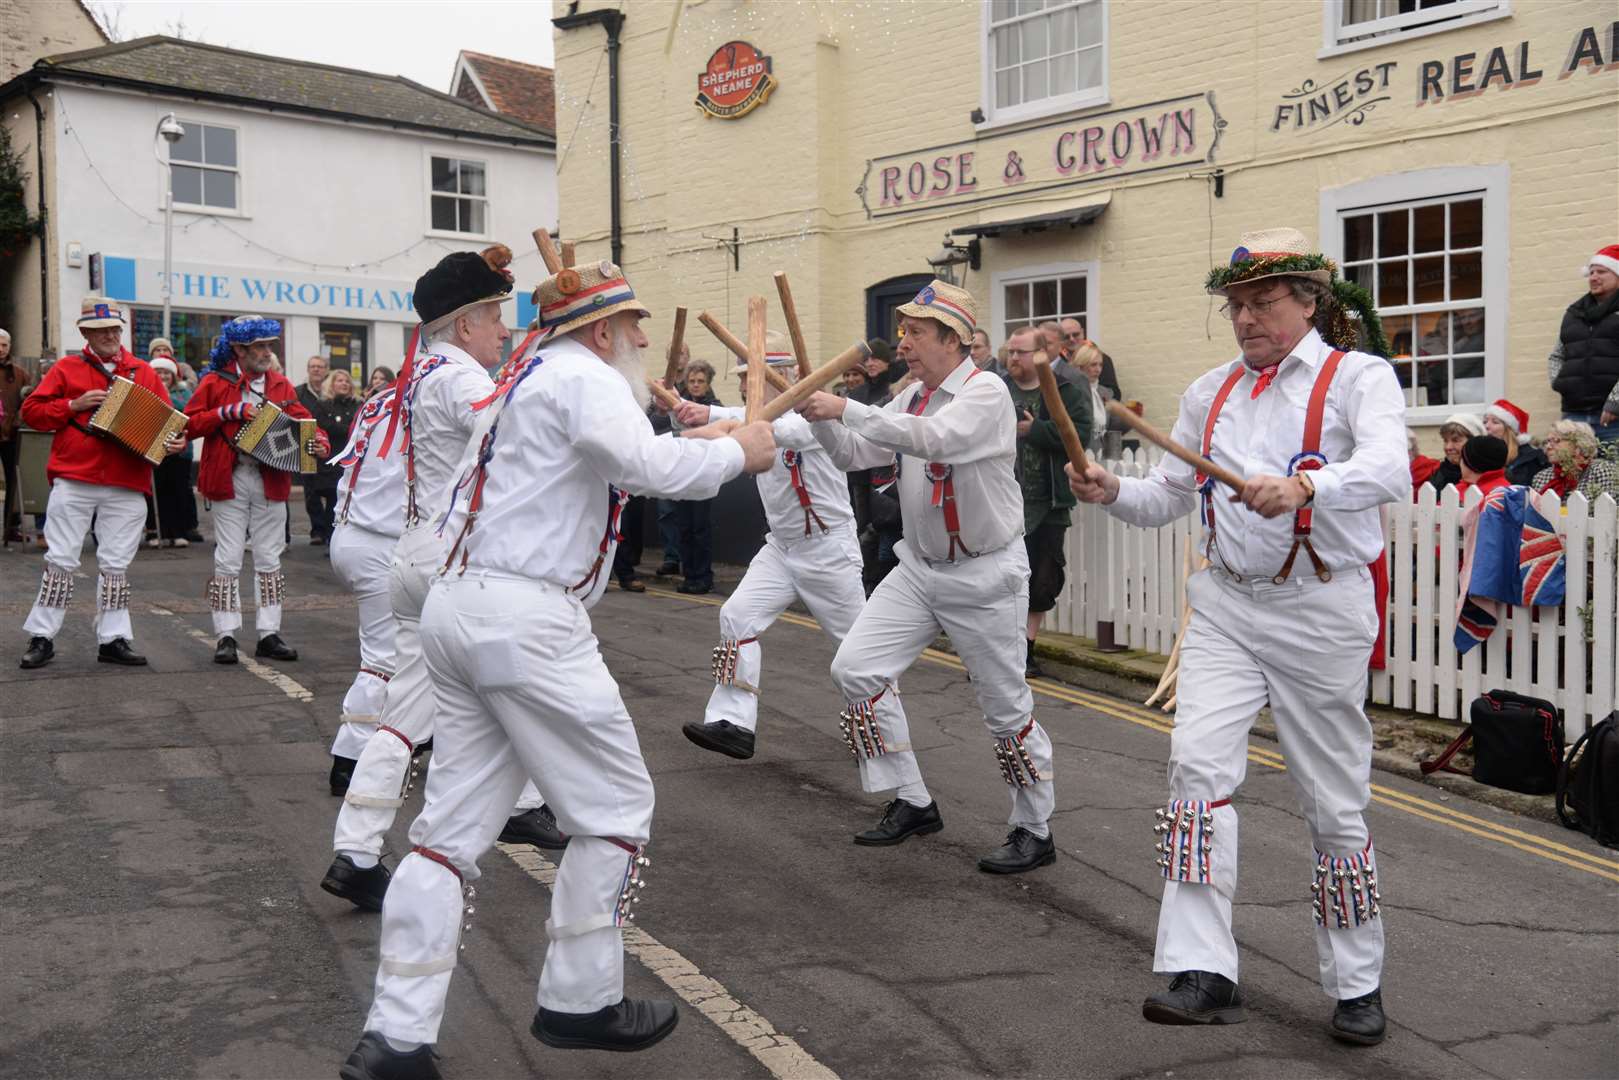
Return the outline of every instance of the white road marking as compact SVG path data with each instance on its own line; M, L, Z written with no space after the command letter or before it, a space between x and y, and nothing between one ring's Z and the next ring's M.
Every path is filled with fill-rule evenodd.
M294 700L302 702L308 702L314 700L314 694L290 677L265 665L246 655L241 655L238 662L251 673L275 687ZM187 634L212 648L217 643L211 635L193 627L186 627ZM169 615L174 614L164 609L154 607L150 609L154 614Z
M778 1080L837 1080L837 1075L806 1052L794 1039L775 1030L768 1020L735 999L720 983L702 974L695 965L673 949L664 946L644 930L632 925L624 928L623 941L626 952L638 960L685 1001L718 1026L722 1032L757 1059ZM558 867L529 846L498 843L494 845L531 877L547 888L552 888Z

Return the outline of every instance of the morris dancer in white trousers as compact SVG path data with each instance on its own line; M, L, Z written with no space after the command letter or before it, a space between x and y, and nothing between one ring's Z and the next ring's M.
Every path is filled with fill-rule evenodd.
M745 467L762 472L774 458L769 429L761 423L709 442L655 437L645 416L643 309L616 265L562 269L539 287L540 315L555 341L510 381L490 408L497 411L443 527L451 547L422 615L422 639L441 709L426 806L411 828L413 851L402 861L386 897L375 998L361 1039L340 1073L349 1080L438 1077L430 1046L436 1040L481 857L493 841L524 778L542 778L560 823L572 836L555 881L533 1035L560 1048L639 1050L663 1038L677 1023L673 1002L624 999L621 930L641 885L654 796L630 717L605 666L587 612L609 579L619 513L630 492L672 498L708 499Z
M497 366L508 334L499 309L512 287L509 249L499 244L481 253L451 253L418 280L413 294L428 354L406 359L388 412L371 432L365 454L384 466L404 469L395 512L404 529L394 549L386 584L395 628L396 669L388 684L377 728L363 746L348 783L334 832L334 858L320 886L365 910L380 911L390 872L380 860L386 835L414 782L413 758L434 734L436 699L419 638L420 617L431 581L444 562L443 540L431 520L448 506L457 468L484 404L495 389L487 370ZM539 791L530 783L519 793L499 839L554 850L567 845Z
M760 637L794 600L801 599L834 643L841 642L866 602L861 582L862 559L854 527L846 474L832 462L803 418L791 412L772 423L773 436L780 450L771 469L755 478L770 529L737 589L720 610L721 643L713 651L714 688L702 721L687 721L682 731L694 744L741 760L753 756L762 673ZM745 409L698 405L688 400L675 413L682 425L697 427L720 419L743 420ZM768 331L766 363L784 371L795 363L783 334ZM767 400L776 392L767 384Z
M937 280L899 309L904 334L898 353L919 380L880 409L825 393L817 393L800 408L836 464L843 469L887 468L899 457L898 481L905 538L896 548L900 564L875 590L836 654L831 671L848 703L841 719L867 791L898 789L877 825L853 838L858 845L890 845L943 829L941 814L922 780L896 681L940 632L948 633L971 677L996 761L1009 789L1011 831L1003 845L977 862L985 873L1019 873L1047 865L1056 858L1048 824L1054 805L1052 743L1032 714L1033 699L1024 674L1028 584L1021 490L1014 475L1015 419L1005 382L978 369L967 356L977 316L970 293Z
M1381 620L1368 564L1383 559L1378 505L1410 500L1402 394L1392 368L1381 357L1353 351L1359 330L1345 309L1358 310L1375 349L1382 339L1364 293L1338 282L1335 267L1292 228L1245 234L1229 264L1210 273L1207 291L1223 295L1242 355L1199 377L1183 394L1172 438L1246 478L1239 503L1176 458L1166 457L1145 479L1117 478L1095 463L1071 482L1075 495L1134 525L1155 527L1181 519L1201 505L1210 568L1191 577L1186 590L1192 613L1182 644L1177 709L1169 762L1169 804L1158 811L1156 857L1165 881L1153 970L1175 975L1168 989L1143 1003L1146 1019L1165 1024L1234 1023L1243 1019L1232 918L1237 878L1238 815L1231 802L1245 776L1248 733L1257 710L1269 703L1313 845L1311 898L1321 986L1336 1002L1329 1032L1342 1042L1379 1043L1386 1027L1380 992L1384 939L1377 860L1362 812L1370 799L1371 729L1364 710L1371 650Z
M357 598L360 667L344 698L340 725L331 748L333 763L329 780L332 796L346 794L356 763L368 740L376 731L396 665L396 622L391 604L389 582L395 547L402 531L405 484L405 455L396 453L385 458L375 452L381 435L376 429L385 419L397 390L391 388L368 399L357 416L347 445L335 458L344 469L338 490L338 510L330 547L332 566L340 581Z

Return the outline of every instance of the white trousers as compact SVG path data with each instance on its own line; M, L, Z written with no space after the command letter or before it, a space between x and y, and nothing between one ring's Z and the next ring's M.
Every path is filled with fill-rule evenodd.
M707 724L725 720L750 731L756 730L763 655L756 639L797 599L801 599L833 642L841 642L866 602L861 582L862 553L851 525L831 532L797 540L784 548L771 534L754 558L737 589L721 607L720 618L721 644L715 654L715 687L704 714Z
M54 639L61 630L72 591L73 575L79 566L84 539L94 523L98 572L96 629L99 643L106 644L118 638L132 640L127 571L140 545L145 517L145 502L141 494L128 489L59 479L52 485L48 499L45 532L47 551L40 593L23 626L28 635Z
M369 737L374 733L386 699L386 693L396 665L395 620L390 598L390 571L397 538L374 532L343 522L337 526L330 541L331 564L340 581L357 598L360 668L343 701L341 721L331 749L332 755L357 760Z
M285 583L280 561L285 548L285 532L288 510L286 502L266 500L260 467L253 459L241 458L232 474L234 498L212 503L215 534L214 577L208 586L215 637L234 635L242 626L239 585L245 544L251 532L253 560L258 589L255 625L260 638L280 631Z
M436 1042L463 912L461 884L479 877L477 861L495 839L526 777L542 783L562 829L573 835L557 875L547 931L550 940L536 998L541 1008L586 1014L623 998L622 925L636 893L655 799L631 718L603 661L584 606L560 586L474 570L436 582L422 616L421 640L441 708L424 809L410 829L415 850L398 865L385 901L376 995L365 1028L401 1040Z
M1054 808L1052 743L1032 715L1033 699L1025 677L1025 624L1028 607L1028 563L1024 545L1020 538L998 550L949 564L928 565L915 554L908 540L895 545L899 563L876 588L837 651L831 673L848 703L844 723L854 730L850 737L866 791L886 790L922 779L896 683L941 631L948 634L969 675L991 739L985 757L994 756L1010 789L1010 824L1042 831ZM865 725L875 725L879 738L865 734Z
M414 784L412 753L415 747L435 734L436 694L421 647L420 628L422 609L431 585L445 558L443 542L429 525L421 525L404 533L394 546L386 576L389 604L394 626L395 665L393 677L388 681L377 724L356 755L357 763L337 819L334 835L334 851L344 854L381 855L385 836ZM531 782L524 787L514 806L519 812L544 804L544 799Z
M1229 799L1246 777L1248 735L1258 709L1270 704L1289 777L1297 793L1314 849L1300 883L1335 893L1323 908L1316 899L1316 935L1321 985L1330 998L1349 999L1379 987L1385 936L1378 908L1375 857L1362 813L1370 799L1371 729L1363 708L1377 620L1370 575L1364 568L1337 573L1329 584L1296 577L1280 587L1268 581L1237 583L1224 573L1202 571L1187 581L1187 596L1193 610L1181 648L1179 688L1169 764L1170 813L1181 803L1200 815L1202 804ZM1232 931L1232 906L1237 884L1238 832L1236 809L1228 805L1209 808L1208 874L1179 870L1182 847L1160 855L1166 882L1158 929L1154 971L1207 970L1238 979L1238 955Z

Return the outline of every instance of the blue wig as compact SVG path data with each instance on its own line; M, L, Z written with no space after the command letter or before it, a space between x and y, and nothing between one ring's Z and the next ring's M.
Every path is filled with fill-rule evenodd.
M210 352L210 363L204 373L224 369L234 358L233 344L246 345L256 341L279 338L283 329L277 320L255 316L241 316L224 324L220 337L215 340Z

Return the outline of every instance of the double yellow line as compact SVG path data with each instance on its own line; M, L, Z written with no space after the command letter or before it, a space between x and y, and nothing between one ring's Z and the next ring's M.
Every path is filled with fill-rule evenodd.
M1619 884L1619 862L1457 810L1425 798L1373 783L1371 789L1373 802L1449 828L1507 846ZM1043 680L1030 683L1031 690L1038 695L1080 706L1167 735L1173 731L1173 725L1162 713ZM1247 750L1250 762L1283 772L1286 764L1280 752L1250 743ZM923 658L941 666L965 673L965 665L954 655L930 648L923 651ZM723 599L704 596L691 596L650 588L647 594L717 606L724 603ZM813 630L821 629L815 620L789 612L782 615L779 620Z

